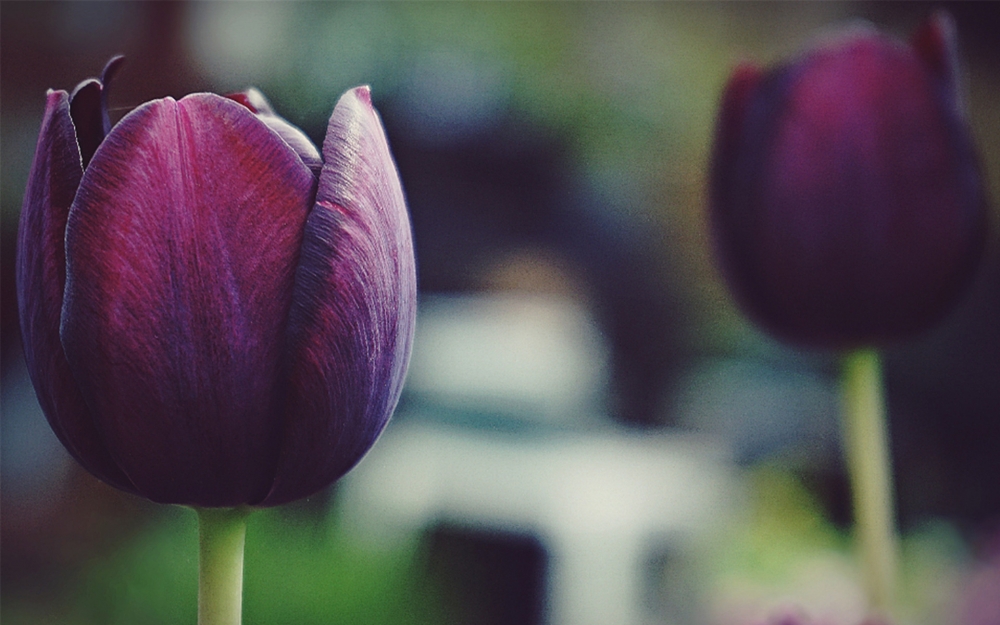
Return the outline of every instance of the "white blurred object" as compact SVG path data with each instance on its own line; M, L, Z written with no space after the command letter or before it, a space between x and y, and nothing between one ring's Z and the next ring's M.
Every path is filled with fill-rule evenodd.
M708 444L676 435L652 435L612 429L530 436L451 426L409 416L389 428L374 449L345 480L340 495L341 527L380 542L400 539L442 523L491 531L501 531L535 535L549 554L547 613L551 625L632 624L650 620L644 602L648 561L659 547L676 547L711 530L733 503L733 483L727 467Z
M597 328L584 309L570 301L549 296L491 296L426 298L420 311L407 391L417 407L397 417L371 452L344 481L338 497L341 527L380 544L406 539L442 523L492 532L531 534L541 542L547 552L546 618L549 625L630 625L665 620L646 605L650 561L663 551L682 552L690 539L705 535L733 504L735 488L727 465L712 445L677 433L634 431L612 426L602 415L607 386L607 351ZM491 428L497 417L559 427ZM480 427L459 427L440 416L449 410L464 413Z
M601 333L585 309L571 300L549 296L511 294L482 296L441 296L424 298L418 316L415 342L406 389L418 398L440 407L553 422L578 421L602 412L607 390L608 355Z

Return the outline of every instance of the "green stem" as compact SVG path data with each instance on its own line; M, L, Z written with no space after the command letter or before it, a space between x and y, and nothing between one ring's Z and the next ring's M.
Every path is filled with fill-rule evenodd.
M196 508L199 520L200 547L199 570L198 625L240 625L241 621L244 547L247 518L250 510L246 508Z
M897 541L895 529L891 463L879 356L874 349L862 349L845 355L842 384L844 448L853 498L856 538L861 556L865 587L873 610L886 614L892 609L897 576Z

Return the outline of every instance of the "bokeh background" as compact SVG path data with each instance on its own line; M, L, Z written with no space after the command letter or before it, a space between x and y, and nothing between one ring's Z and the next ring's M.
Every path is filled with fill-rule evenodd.
M757 332L736 312L714 268L705 223L707 160L719 91L737 60L770 63L794 53L824 30L860 18L904 39L933 10L945 5L957 20L970 118L993 199L1000 190L1000 10L996 3L620 3L4 2L0 6L0 197L2 224L2 516L0 620L18 624L193 623L198 557L194 514L122 495L83 472L58 445L36 404L21 354L13 271L20 204L48 88L70 89L119 52L128 57L109 97L115 118L148 99L258 86L280 113L320 143L336 98L349 87L368 83L384 120L412 213L422 303L411 380L395 419L375 450L342 485L302 503L258 514L250 524L247 552L245 623L745 623L788 601L803 604L834 622L850 622L860 600L849 552L849 500L836 432L836 361L831 355L790 349ZM899 522L904 535L908 613L914 623L957 623L967 594L991 574L985 564L1000 542L1000 272L995 201L990 250L970 294L940 328L885 353ZM634 583L619 589L610 570L619 564ZM620 532L639 537L608 556ZM607 519L598 533L580 519ZM597 598L608 614L585 607Z

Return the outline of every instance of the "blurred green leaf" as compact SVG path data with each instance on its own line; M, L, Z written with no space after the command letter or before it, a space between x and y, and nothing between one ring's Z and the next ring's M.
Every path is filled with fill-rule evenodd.
M348 537L332 532L323 517L292 509L259 511L250 518L247 535L244 582L244 624L249 625L282 624L321 625L446 624L445 609L434 581L425 575L419 541L389 547L354 542ZM72 601L76 607L69 622L84 625L150 625L195 624L197 617L198 542L197 519L192 512L176 508L154 521L109 557L95 562L83 572Z

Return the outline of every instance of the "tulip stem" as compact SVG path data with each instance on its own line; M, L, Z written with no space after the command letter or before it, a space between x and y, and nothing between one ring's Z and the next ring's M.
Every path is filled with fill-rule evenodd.
M247 519L250 512L249 508L196 508L199 520L199 539L200 546L199 569L198 625L241 625L244 547Z
M873 349L860 349L846 355L843 365L842 392L842 419L845 454L852 492L857 548L860 552L864 583L871 607L875 612L887 615L892 608L897 576L897 539L895 529L891 461L888 438L881 367L878 353Z

